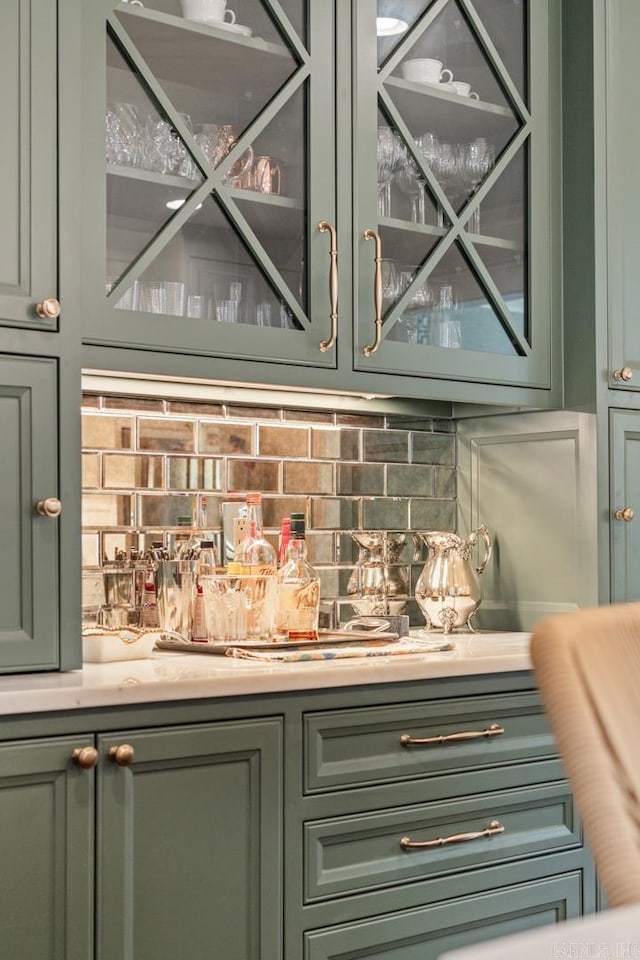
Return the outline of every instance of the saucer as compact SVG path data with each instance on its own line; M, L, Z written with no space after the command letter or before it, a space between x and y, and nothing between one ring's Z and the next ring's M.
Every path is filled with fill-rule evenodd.
M209 19L205 21L207 25L241 35L250 37L252 34L252 29L248 26L241 24L217 20Z

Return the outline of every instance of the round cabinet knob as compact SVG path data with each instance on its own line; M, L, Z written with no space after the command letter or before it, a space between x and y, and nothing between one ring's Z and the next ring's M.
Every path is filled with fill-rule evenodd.
M36 312L39 317L43 319L55 319L60 315L61 309L61 303L55 298L48 298L36 304Z
M120 766L127 766L132 763L134 756L134 747L128 744L121 744L121 745L110 747L108 753L109 759Z
M72 761L83 769L90 769L96 766L98 762L99 756L97 749L92 746L76 747L72 753Z
M622 509L616 510L614 515L617 520L621 520L627 522L631 522L634 518L634 511L632 507L626 507Z
M61 501L56 498L51 497L38 501L36 505L36 510L38 514L45 517L54 518L59 516L62 511L62 506Z
M625 365L621 369L613 370L613 379L617 381L622 381L627 382L632 380L633 376L633 371L631 367Z

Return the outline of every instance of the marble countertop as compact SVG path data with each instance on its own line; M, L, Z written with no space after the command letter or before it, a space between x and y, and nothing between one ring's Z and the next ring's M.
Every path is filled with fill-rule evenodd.
M444 652L383 657L285 663L267 663L203 654L155 651L148 659L87 664L80 670L63 673L24 674L0 677L0 715L5 715L181 700L317 689L529 670L529 633L486 633L454 635L454 649Z

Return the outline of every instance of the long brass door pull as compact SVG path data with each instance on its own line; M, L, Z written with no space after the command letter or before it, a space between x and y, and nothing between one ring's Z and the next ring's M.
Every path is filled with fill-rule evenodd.
M424 738L415 738L408 734L402 734L400 737L400 743L404 746L438 744L477 739L505 734L504 728L499 723L492 723L485 729L481 731L464 731L452 734L444 735L440 735Z
M372 356L379 348L381 343L382 317L382 269L381 264L382 260L381 239L379 234L375 230L366 229L363 233L364 240L374 240L375 244L374 259L375 264L374 277L374 282L375 338L373 344L363 347L363 354L367 357Z
M330 238L330 248L329 253L330 259L329 282L330 307L331 332L328 339L320 342L319 347L322 352L328 351L337 342L338 324L338 290L337 237L335 227L327 221L322 221L317 224L319 232L329 232Z
M475 831L457 834L425 841L413 841L408 837L402 837L400 841L400 845L403 850L432 848L451 844L467 842L496 835L504 832L505 828L498 820L492 820L487 828L480 831Z

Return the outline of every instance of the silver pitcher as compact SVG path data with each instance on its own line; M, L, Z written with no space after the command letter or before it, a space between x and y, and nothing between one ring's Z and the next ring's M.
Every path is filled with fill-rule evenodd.
M419 535L429 549L427 560L416 584L415 598L425 618L427 630L442 630L446 635L461 626L466 626L473 632L472 620L481 601L481 590L478 578L485 568L491 556L492 546L487 527L481 524L465 541L454 533L439 531L424 532ZM479 539L483 541L485 550L484 557L476 568L471 559L473 550Z
M359 547L359 556L347 586L347 591L356 615L369 616L399 615L404 613L409 599L408 574L408 566L400 562L400 555L407 542L407 534L402 532L378 531L356 531L350 534Z

